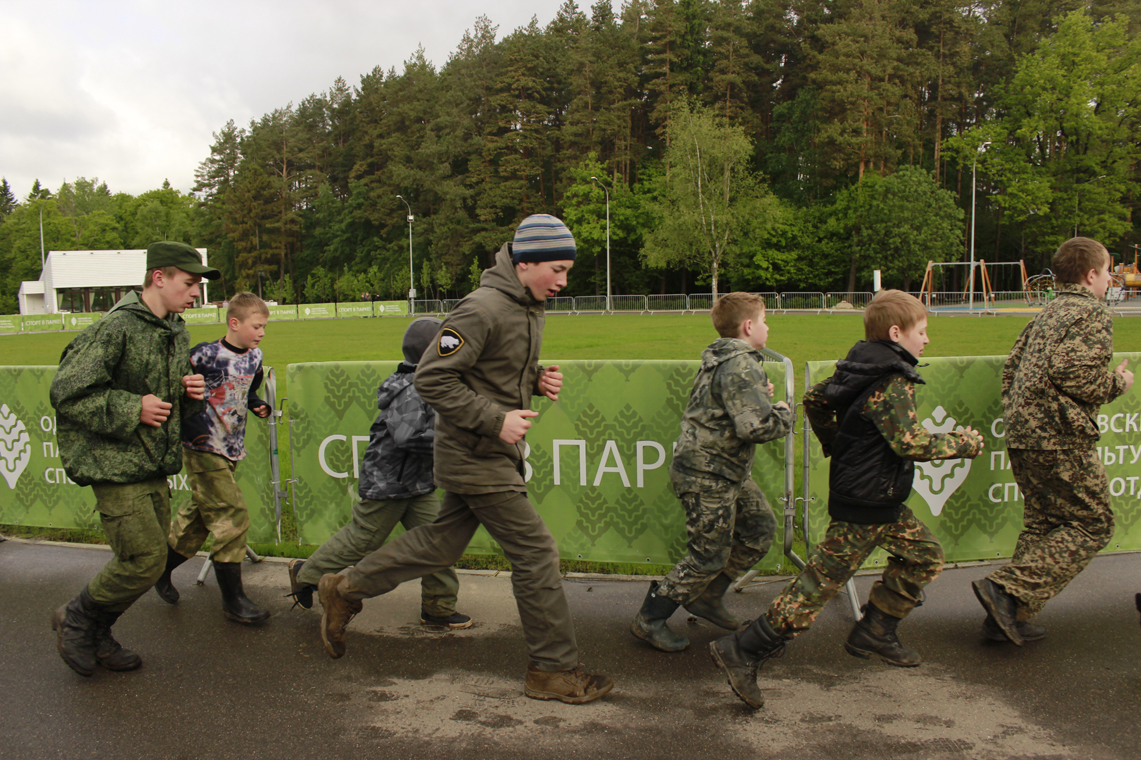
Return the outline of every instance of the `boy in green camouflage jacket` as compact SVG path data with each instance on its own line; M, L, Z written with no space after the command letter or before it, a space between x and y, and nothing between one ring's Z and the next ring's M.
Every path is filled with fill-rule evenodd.
M93 487L102 524L114 555L78 596L54 612L51 626L57 633L57 647L64 662L79 674L89 677L97 664L111 671L133 670L141 665L139 655L118 645L110 629L121 614L153 585L163 570L166 557L166 535L170 520L170 491L167 478L182 470L181 420L201 409L205 390L203 376L193 374L189 359L189 335L180 314L200 295L201 278L217 279L221 272L203 265L197 250L186 244L165 241L152 244L147 250L145 283L141 294L133 291L119 301L106 316L78 335L64 351L50 388L50 400L57 413L58 441L63 468L76 484Z
M763 299L756 295L738 292L722 296L712 308L712 321L721 337L706 349L683 418L670 469L671 485L684 506L687 520L688 553L660 583L652 582L646 597L631 625L632 634L664 652L685 650L690 641L669 628L667 620L679 606L723 628L735 630L742 625L723 605L723 596L734 581L764 557L773 542L776 520L771 508L750 474L756 445L787 435L794 415L786 402L771 403L773 388L762 367L760 350L766 345L768 333Z
M1076 237L1060 245L1050 264L1057 282L1056 297L1023 330L1005 363L1002 384L1005 436L1012 471L1024 498L1024 528L1018 538L1012 560L972 586L988 614L982 627L985 638L1021 644L1045 637L1045 628L1029 621L1080 572L1112 538L1114 521L1106 472L1095 448L1100 435L1096 420L1101 405L1128 392L1134 379L1124 360L1112 370L1112 318L1102 301L1110 285L1110 257L1104 246L1092 239Z
M735 693L754 710L765 704L755 676L763 661L782 652L787 641L809 629L827 602L836 596L876 547L882 548L891 556L882 577L872 588L863 618L857 622L844 645L848 653L865 659L875 655L892 665L911 667L921 663L918 653L901 645L896 634L897 624L920 602L922 589L939 575L943 565L943 552L938 540L904 503L911 492L915 461L977 456L983 449L982 435L971 428L945 433L929 433L918 420L914 386L924 382L914 369L928 341L926 309L915 297L897 290L883 290L875 296L864 315L866 341L859 341L836 367L835 375L810 389L804 399L806 414L826 456L830 456L829 501L830 523L823 541L814 548L804 569L748 628L710 644L713 661L724 670Z

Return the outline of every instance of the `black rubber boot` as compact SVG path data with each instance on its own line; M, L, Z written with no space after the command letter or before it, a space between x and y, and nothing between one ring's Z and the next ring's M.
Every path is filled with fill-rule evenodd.
M100 610L97 616L94 631L94 653L97 663L108 670L117 672L133 670L139 668L142 663L141 658L134 652L121 646L112 635L111 628L122 613L109 612L105 610Z
M255 624L263 622L270 617L270 613L254 604L245 596L241 576L241 563L224 563L213 561L215 575L223 598L223 614L227 619L244 624Z
M80 595L56 610L52 617L52 628L57 634L57 648L63 661L76 672L85 677L91 676L96 666L94 631L97 624L98 606L85 588Z
M631 633L659 650L666 652L676 652L684 650L689 645L689 641L685 636L676 634L667 626L667 620L679 606L678 602L656 594L659 583L655 581L650 583L650 587L642 606L631 624Z
M742 621L734 617L724 605L723 598L734 580L723 574L719 574L706 588L699 597L685 606L686 611L696 616L700 617L720 627L730 630L739 630L743 625Z
M1025 642L1037 641L1046 637L1046 629L1042 626L1028 621L1015 623L1021 639ZM988 614L983 623L982 630L984 637L991 641L1002 642L1009 642L1009 639L997 624L992 616Z
M155 590L162 599L169 604L174 605L179 601L180 595L172 583L171 572L190 558L181 555L168 545L168 552L166 565L164 571L154 586Z
M922 657L914 650L901 645L895 630L901 619L886 614L870 602L864 607L864 616L854 626L844 646L847 652L855 656L867 659L876 655L889 664L901 667L915 667L922 663Z
M766 617L762 615L743 630L710 643L710 651L713 662L727 674L729 684L740 699L753 709L761 709L764 705L763 695L756 681L757 672L764 661L782 654L788 637L772 628Z

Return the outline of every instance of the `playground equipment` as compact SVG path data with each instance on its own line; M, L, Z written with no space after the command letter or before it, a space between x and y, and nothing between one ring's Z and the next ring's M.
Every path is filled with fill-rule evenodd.
M973 300L970 296L972 289L982 292L981 304L983 309L996 307L996 292L1008 293L1020 290L1027 304L1032 303L1028 283L1030 279L1027 275L1024 261L990 263L990 267L998 270L1005 283L998 292L994 289L986 260L980 260L974 263L979 272L977 282L969 262L928 262L920 292L920 299L929 310L934 307L959 308L972 304ZM967 267L966 284L961 293L950 291L945 285L948 271L954 272L956 267ZM1017 268L1013 271L1000 268L1004 267ZM1141 275L1139 275L1139 287L1141 287Z

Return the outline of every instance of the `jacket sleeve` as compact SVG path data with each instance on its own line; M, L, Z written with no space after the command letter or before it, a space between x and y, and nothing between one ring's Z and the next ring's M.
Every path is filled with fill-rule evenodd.
M1107 403L1124 393L1124 381L1109 366L1112 362L1112 322L1108 314L1091 313L1075 321L1070 327L1065 336L1048 358L1048 371L1050 379L1061 392L1079 401L1096 404Z
M400 450L430 455L433 451L435 412L417 393L414 388L408 387L390 414L385 417L385 424L395 447Z
M751 443L763 443L786 435L791 425L791 409L774 407L767 391L768 379L762 368L751 355L740 355L730 359L717 368L713 382L713 392L720 396L727 414L732 418L737 436L743 441Z
M981 442L971 437L964 431L953 431L945 433L930 433L918 420L914 396L914 384L900 375L894 375L869 397L864 408L864 415L872 421L897 455L907 460L924 461L961 457L972 458L981 453Z
M64 351L50 388L50 400L57 413L99 435L122 440L129 438L141 423L142 396L112 387L112 379L123 354L125 334L111 325L103 329L81 334Z
M832 443L838 434L838 423L835 410L825 397L825 390L832 381L831 377L826 380L818 383L808 390L802 400L805 408L805 414L811 427L812 431L820 442L825 457L830 456Z
M465 375L478 361L492 328L491 318L477 306L468 301L462 303L448 316L434 344L426 350L415 373L415 387L422 398L436 413L458 427L488 437L497 437L502 428L506 411L490 400L474 392L465 382ZM442 356L442 341L451 336L448 328L462 339L462 345Z

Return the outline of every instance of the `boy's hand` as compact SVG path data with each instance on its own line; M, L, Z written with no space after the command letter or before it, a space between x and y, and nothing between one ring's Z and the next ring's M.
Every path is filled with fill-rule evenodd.
M781 400L773 404L773 408L781 408L786 410L790 409L789 404L785 401Z
M251 409L251 411L259 417L264 418L268 417L272 411L271 407L267 403L263 403Z
M537 387L540 392L553 401L557 401L563 382L563 374L558 371L558 365L554 365L545 368L543 372L539 377L537 381Z
M160 427L169 417L172 404L163 401L153 394L147 394L142 399L142 407L140 415L140 419L141 423L156 428Z
M964 440L969 440L976 443L980 454L985 446L985 442L982 433L969 426L968 426L959 430L963 434Z
M203 400L205 396L205 385L203 375L199 374L183 376L182 381L186 395L192 399L199 400Z
M532 425L529 418L538 416L538 412L531 410L513 410L506 413L499 437L503 441L509 444L514 444L523 438Z
M775 392L775 385L770 381L767 386L767 392L771 399Z
M1116 374L1124 379L1125 387L1124 392L1128 392L1133 384L1134 378L1134 373L1126 369L1127 360L1123 360L1114 370L1115 374Z

